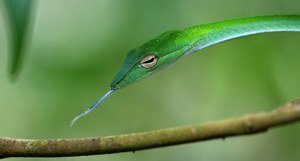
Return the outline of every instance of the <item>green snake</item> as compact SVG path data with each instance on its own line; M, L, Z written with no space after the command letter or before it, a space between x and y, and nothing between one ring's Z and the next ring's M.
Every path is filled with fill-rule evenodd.
M71 127L75 121L87 114L94 109L105 100L114 92L119 89L127 86L143 79L157 72L185 56L212 45L228 40L249 35L271 32L300 32L300 16L296 15L279 15L277 16L264 16L235 19L222 21L191 27L181 30L173 30L166 32L142 45L142 46L132 49L128 54L123 65L111 83L109 91L94 104L85 111L73 119L70 123Z

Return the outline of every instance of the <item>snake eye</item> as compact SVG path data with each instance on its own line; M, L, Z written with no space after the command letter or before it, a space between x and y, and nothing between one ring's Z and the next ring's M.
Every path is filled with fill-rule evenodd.
M149 69L156 65L158 58L155 54L149 54L151 55L147 55L140 61L140 65L145 68L148 69Z

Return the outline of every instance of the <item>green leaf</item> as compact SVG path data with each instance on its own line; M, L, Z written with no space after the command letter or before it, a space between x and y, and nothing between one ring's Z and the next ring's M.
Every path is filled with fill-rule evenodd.
M10 40L11 40L10 44L11 48L10 57L10 74L13 78L17 75L21 65L25 47L26 40L25 38L28 31L27 29L29 22L31 6L33 1L31 0L4 0L4 2L7 8L8 14L8 19L10 32Z

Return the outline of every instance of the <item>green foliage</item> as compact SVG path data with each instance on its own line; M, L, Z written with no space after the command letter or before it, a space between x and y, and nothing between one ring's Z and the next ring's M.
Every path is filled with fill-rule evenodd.
M30 13L31 8L33 1L31 0L3 0L6 5L8 13L7 16L8 14L9 28L11 33L8 35L12 38L10 43L11 47L11 51L10 55L11 59L10 69L10 73L12 77L16 76L17 73L20 67L23 55L25 51L24 52L26 41L25 37L26 35L27 29Z

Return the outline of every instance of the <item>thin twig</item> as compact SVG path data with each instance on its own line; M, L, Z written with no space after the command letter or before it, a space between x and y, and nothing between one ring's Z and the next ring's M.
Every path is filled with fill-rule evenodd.
M139 133L123 135L88 138L68 139L31 140L24 139L4 138L0 138L0 158L15 157L57 157L76 156L91 155L115 153L122 152L135 151L147 149L201 141L235 136L252 134L266 131L269 128L297 121L300 121L300 99L296 99L277 109L271 111L252 114L237 118L213 122L205 124L173 128L154 131Z

